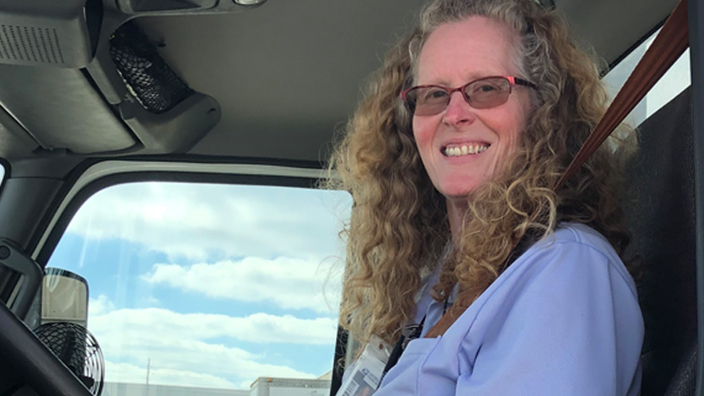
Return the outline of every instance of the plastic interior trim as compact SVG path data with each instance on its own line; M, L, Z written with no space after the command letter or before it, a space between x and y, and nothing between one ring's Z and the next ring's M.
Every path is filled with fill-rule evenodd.
M11 362L17 368L17 372L22 374L24 382L29 384L39 395L66 396L93 396L90 392L46 346L39 341L25 324L20 321L4 304L0 304L0 323L2 323L2 331L0 331L0 354L6 362Z
M33 260L25 255L22 250L17 247L10 241L0 237L0 264L1 264L22 275L19 285L8 304L13 313L19 317L25 317L30 308L35 296L41 285L43 278L43 272L41 267Z
M696 395L704 396L704 387L702 383L702 375L704 371L704 333L704 134L704 117L701 111L704 106L704 76L702 72L704 65L704 52L701 51L704 44L704 24L700 23L704 18L704 9L700 0L688 0L688 14L692 91L692 122L694 146L694 156L696 219L696 233L695 237L696 249L698 333L697 344L698 361Z

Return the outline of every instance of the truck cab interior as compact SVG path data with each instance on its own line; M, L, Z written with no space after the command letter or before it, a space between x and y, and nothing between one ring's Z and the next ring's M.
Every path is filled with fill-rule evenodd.
M43 315L40 290L46 288L45 269L53 262L75 217L93 196L117 186L150 183L198 184L316 189L326 177L327 157L360 99L366 77L379 67L385 50L412 26L424 0L345 1L337 0L4 0L0 5L0 158L4 171L0 194L0 348L0 396L41 395L90 395L92 383L74 372L38 336L36 315ZM704 341L700 333L704 291L704 201L702 127L704 5L701 0L688 0L689 18L691 86L636 121L640 149L631 161L624 205L633 235L630 254L638 257L644 271L638 287L646 325L646 337L643 349L643 395L701 395L704 366L698 361ZM678 3L674 0L535 0L565 14L577 40L603 58L605 78L654 35ZM333 326L327 344L330 371L344 356ZM161 285L172 262L153 266L139 279ZM179 247L147 235L141 239L146 253L152 240L177 252ZM107 276L99 281L88 278L85 294L103 284L118 281ZM194 240L213 241L222 235L191 235ZM215 294L202 286L188 284L189 290ZM340 379L333 375L329 392L333 396ZM286 212L295 215L299 206L287 202ZM270 300L285 304L286 296L276 296L272 290ZM117 217L130 215L105 206ZM145 216L155 216L160 209L150 208ZM145 363L148 386L151 361ZM194 277L198 263L187 268ZM185 222L198 222L196 213ZM81 274L72 277L79 285Z

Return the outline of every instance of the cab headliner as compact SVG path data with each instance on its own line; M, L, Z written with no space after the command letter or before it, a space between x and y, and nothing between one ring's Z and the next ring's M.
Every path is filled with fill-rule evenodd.
M315 167L323 165L331 149L334 136L342 130L360 98L365 79L380 66L385 50L412 27L424 0L351 1L333 0L269 0L261 6L245 12L210 15L146 16L135 19L151 40L162 44L159 51L168 64L194 90L213 98L220 106L219 119L207 134L194 131L191 143L161 151L152 149L110 150L108 144L144 143L118 107L121 98L102 89L95 67L77 70L30 66L0 65L0 156L11 161L41 159L43 164L60 157L76 163L86 158L118 157L157 154L162 158L175 153L218 161L296 162ZM673 0L556 0L555 7L567 16L574 34L584 46L590 46L609 64L613 64L662 23L677 3ZM105 0L106 12L115 13L114 4ZM100 40L108 40L104 31Z

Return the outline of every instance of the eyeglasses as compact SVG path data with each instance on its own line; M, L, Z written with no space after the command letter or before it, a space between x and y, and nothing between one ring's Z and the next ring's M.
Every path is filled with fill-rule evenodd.
M505 103L510 95L512 86L521 85L536 89L536 85L526 80L510 76L491 76L472 81L460 87L452 89L437 85L421 85L404 90L401 94L401 98L412 113L417 116L426 116L438 114L446 109L454 92L461 92L465 101L475 109L485 109L495 107Z

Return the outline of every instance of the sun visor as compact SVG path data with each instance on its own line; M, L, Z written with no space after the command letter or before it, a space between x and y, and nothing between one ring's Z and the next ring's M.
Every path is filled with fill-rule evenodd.
M70 68L78 68L86 66L92 59L96 46L102 20L102 0L3 0L0 4L0 63L16 65L37 65Z

